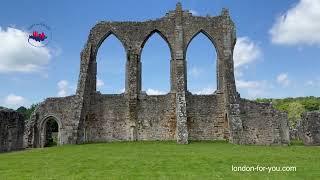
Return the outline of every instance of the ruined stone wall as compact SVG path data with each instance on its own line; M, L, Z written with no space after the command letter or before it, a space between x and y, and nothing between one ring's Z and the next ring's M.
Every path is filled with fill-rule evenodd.
M92 99L92 103L90 106L90 113L87 114L85 118L85 141L93 142L106 141L114 141L127 140L128 135L126 117L126 109L127 111L126 105L127 99L123 94L115 95L105 95L97 93Z
M222 95L194 95L188 94L187 99L187 106L189 137L190 140L224 140L224 103Z
M267 103L259 103L252 101L241 99L241 113L240 111L242 122L243 127L242 142L244 144L271 145L276 144L287 144L290 142L289 137L289 127L287 118L287 114L278 111L273 108L271 104Z
M320 112L305 112L307 113L303 113L301 117L302 117L298 131L299 136L303 141L305 145L320 145Z
M75 96L67 96L69 97L57 98L48 98L37 107L37 108L26 125L26 129L24 133L24 147L43 147L45 142L45 124L50 118L55 120L59 126L59 136L60 138L58 144L76 144L78 136L77 133L79 125L79 121L80 113L79 106L81 105L79 102L79 97Z
M143 94L139 96L138 103L137 130L138 128L137 135L137 140L175 140L176 136L176 119L175 98L175 94L159 95L149 95Z
M5 152L10 151L19 150L23 149L23 143L24 123L25 125L23 116L19 113L13 110L5 109L0 109L0 152Z
M174 11L170 11L162 18L140 22L117 22L103 21L98 23L91 29L86 43L80 55L81 60L78 84L76 95L63 98L51 98L42 103L32 116L25 135L26 144L38 147L43 146L44 124L48 118L55 118L59 125L60 143L65 144L81 143L89 141L146 140L171 140L176 139L179 144L187 144L189 139L196 140L212 140L229 139L230 143L241 144L276 144L287 143L287 125L286 115L275 111L271 106L256 103L246 100L242 100L237 92L234 75L233 53L236 42L236 29L227 9L223 9L218 16L195 16L191 13L182 9L181 3L178 3ZM217 52L217 90L215 94L203 96L192 95L187 90L187 71L186 52L189 44L198 33L204 33L214 45ZM153 33L158 33L168 44L171 53L170 68L170 91L167 95L155 96L148 96L141 89L142 70L141 53L145 43ZM102 42L111 34L115 35L123 45L126 52L127 59L126 64L125 93L118 95L103 95L96 91L97 71L96 55Z

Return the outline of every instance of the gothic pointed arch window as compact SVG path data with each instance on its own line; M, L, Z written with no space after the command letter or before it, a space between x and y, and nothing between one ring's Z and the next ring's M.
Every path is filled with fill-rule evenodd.
M101 92L103 94L119 94L125 92L125 74L126 54L125 49L123 45L119 39L111 32L101 44L98 50L96 58L97 66L96 87L97 91Z
M193 36L188 45L186 50L187 72L187 85L188 91L194 94L202 95L213 94L216 89L217 85L217 55L216 50L214 44L205 31L201 30Z
M160 31L154 29L147 37L143 43L142 46L141 60L142 64L142 90L146 92L149 95L160 95L168 93L170 90L170 67L171 53L170 46L166 39Z

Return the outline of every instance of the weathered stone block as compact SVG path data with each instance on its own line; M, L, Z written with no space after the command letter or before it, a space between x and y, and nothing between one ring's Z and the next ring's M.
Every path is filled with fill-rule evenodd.
M10 151L19 150L23 149L23 142L24 124L24 120L23 115L13 110L7 109L0 109L0 152L5 152Z
M305 145L320 145L320 112L305 112L307 113L303 113L301 117L302 117L299 128L299 135L300 137L303 141Z

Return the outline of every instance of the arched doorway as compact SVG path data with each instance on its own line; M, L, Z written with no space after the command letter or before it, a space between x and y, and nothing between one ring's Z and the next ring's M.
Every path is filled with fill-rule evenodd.
M40 125L40 130L41 134L40 139L40 146L43 147L48 147L57 146L61 144L61 123L59 119L53 116L48 116L50 117L45 118Z
M58 137L59 129L58 123L53 119L49 119L46 123L45 126L46 134L45 138L45 142L44 146L46 147L57 146L59 141Z

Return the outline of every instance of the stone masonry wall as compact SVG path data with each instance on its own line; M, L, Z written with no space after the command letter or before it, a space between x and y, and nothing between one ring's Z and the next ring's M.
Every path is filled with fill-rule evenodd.
M224 126L223 128L224 120L224 112L223 95L193 95L189 94L187 97L187 110L188 118L189 140L224 140Z
M176 136L176 119L175 98L175 94L159 95L155 95L149 96L145 94L141 94L138 100L138 110L137 123L138 127L137 138L139 140L175 140Z
M5 152L10 151L19 150L23 149L23 142L24 124L24 120L23 116L19 113L13 110L5 109L0 109L0 152Z
M79 120L79 98L76 96L67 96L69 97L57 98L48 98L37 107L37 108L26 125L26 129L24 133L24 147L43 147L45 142L45 127L46 121L50 119L54 119L58 123L59 127L59 136L60 138L58 144L76 144L78 136L77 135Z
M85 118L85 125L86 129L85 134L85 141L95 142L100 141L114 141L127 140L128 134L126 126L126 102L127 100L123 94L117 95L108 95L96 94L93 98L93 102L90 107L90 113L87 114Z
M307 113L303 113L301 117L302 117L299 128L298 129L298 133L300 137L303 141L305 145L320 145L320 112L305 112Z
M241 99L241 117L243 126L242 143L245 144L269 145L278 144L288 144L290 140L289 139L289 128L287 118L287 114L278 111L273 108L271 104L267 103L259 103L243 99Z

